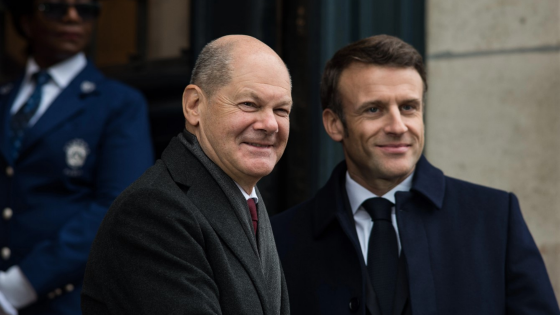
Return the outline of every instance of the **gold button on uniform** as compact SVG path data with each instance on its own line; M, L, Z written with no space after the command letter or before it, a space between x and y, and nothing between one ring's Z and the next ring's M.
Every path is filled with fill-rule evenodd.
M3 210L2 215L5 221L6 220L10 220L13 214L13 212L11 208L8 207Z
M13 168L10 166L9 165L6 169L6 175L9 177L13 176L14 172Z
M72 292L74 289L74 288L73 284L68 284L65 286L65 290L68 292Z
M59 288L58 288L54 290L54 293L58 296L62 294L62 290Z
M56 295L54 292L53 290L53 292L49 292L47 296L48 296L49 299L54 299Z
M8 260L10 257L11 256L11 252L10 248L6 247L3 247L1 250L1 255L4 260Z

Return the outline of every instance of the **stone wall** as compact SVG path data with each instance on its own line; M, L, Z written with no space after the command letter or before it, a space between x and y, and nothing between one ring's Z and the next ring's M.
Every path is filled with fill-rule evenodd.
M427 0L427 57L429 89L426 112L426 156L434 164L441 168L447 175L501 189L514 192L519 199L524 217L543 256L558 299L560 298L560 0L473 0L467 1Z

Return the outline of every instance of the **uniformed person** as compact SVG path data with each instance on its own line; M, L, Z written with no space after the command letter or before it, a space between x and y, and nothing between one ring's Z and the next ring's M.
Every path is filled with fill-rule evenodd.
M28 42L30 53L24 74L15 81L0 87L0 314L76 314L80 314L80 292L84 270L91 244L100 223L113 199L153 162L146 103L141 94L127 86L104 77L82 52L89 42L100 7L96 0L13 0L5 1L12 14L16 27Z

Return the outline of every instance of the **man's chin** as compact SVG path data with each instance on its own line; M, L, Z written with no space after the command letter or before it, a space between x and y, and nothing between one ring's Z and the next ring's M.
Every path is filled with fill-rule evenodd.
M275 163L270 162L256 161L248 160L244 168L245 168L245 173L250 176L259 179L271 173L275 165Z
M388 180L393 180L397 181L399 180L403 180L412 173L414 169L414 165L410 165L410 163L406 163L406 165L392 165L384 169L384 173L385 173L383 177Z

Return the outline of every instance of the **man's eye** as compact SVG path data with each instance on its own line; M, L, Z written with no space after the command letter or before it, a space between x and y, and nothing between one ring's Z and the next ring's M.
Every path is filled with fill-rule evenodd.
M241 105L251 107L256 107L256 104L251 102L242 102Z
M275 112L279 115L284 117L289 115L290 112L286 109L280 108L281 109L276 109Z
M379 108L375 107L370 107L372 108L368 108L368 112L375 113L377 113L379 110Z
M404 105L400 108L405 111L409 111L414 110L414 106L410 105Z

